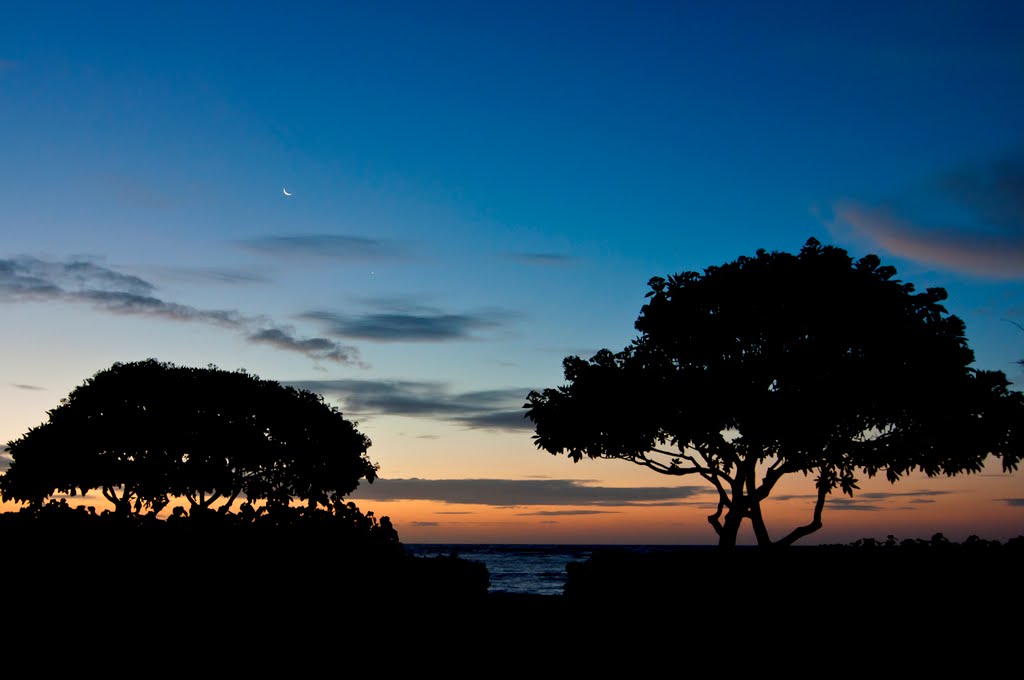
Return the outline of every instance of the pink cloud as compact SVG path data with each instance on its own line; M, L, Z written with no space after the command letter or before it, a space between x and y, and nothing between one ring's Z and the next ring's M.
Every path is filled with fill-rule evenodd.
M996 231L943 230L924 227L896 215L886 207L875 207L853 202L843 202L834 206L833 232L851 229L857 236L867 239L875 246L893 255L952 271L993 279L1024 279L1024 236L1018 230Z

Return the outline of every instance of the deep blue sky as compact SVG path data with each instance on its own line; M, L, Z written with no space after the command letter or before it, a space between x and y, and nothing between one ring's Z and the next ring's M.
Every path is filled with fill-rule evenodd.
M809 2L59 3L7 5L0 13L0 282L3 441L21 435L82 380L113 362L153 357L178 363L238 368L322 391L369 434L384 478L452 479L550 481L608 487L662 486L669 480L609 462L578 466L534 450L520 410L526 391L560 383L562 357L629 343L649 277L702 268L765 250L797 250L810 235L859 255L875 252L907 281L949 290L948 309L964 318L980 367L1002 370L1023 383L1024 263L1024 2ZM446 522L425 518L420 526L442 532ZM572 516L562 515L560 527L572 534Z

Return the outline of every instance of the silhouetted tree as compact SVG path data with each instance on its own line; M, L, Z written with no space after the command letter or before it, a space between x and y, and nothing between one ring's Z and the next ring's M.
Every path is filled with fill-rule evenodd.
M919 294L872 254L854 262L844 250L810 239L797 255L764 251L723 265L648 281L651 290L634 327L642 334L618 354L604 349L587 361L571 355L563 363L566 385L528 394L527 415L535 423L537 447L579 461L584 457L627 460L667 475L702 477L718 491L718 507L709 518L723 548L734 547L743 520L750 520L758 545L788 545L819 529L826 498L837 487L850 496L858 487L857 470L872 476L883 471L891 482L916 469L929 476L979 472L989 454L1001 458L1004 472L1015 470L1024 449L1024 396L1010 389L1003 373L971 369L974 357L966 341L964 324L940 305L947 293L936 287ZM773 543L762 516L762 505L781 478L790 473L815 474L817 497L811 521Z
M371 442L335 408L325 403L320 395L286 386L239 371L184 367L152 360L116 364L85 381L50 411L48 420L7 445L13 462L0 481L0 497L38 507L55 492L74 495L99 488L119 514L159 513L174 496L187 499L194 513L218 507L223 514L242 493L250 503L263 501L268 510L286 507L294 500L304 501L310 509L339 507L337 501L357 487L360 479L375 480L377 467L365 455Z

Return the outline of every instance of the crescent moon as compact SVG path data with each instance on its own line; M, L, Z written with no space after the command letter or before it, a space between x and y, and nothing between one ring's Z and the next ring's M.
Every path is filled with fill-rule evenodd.
M293 194L288 192L286 188L284 188L282 189L284 197L285 196L292 196Z

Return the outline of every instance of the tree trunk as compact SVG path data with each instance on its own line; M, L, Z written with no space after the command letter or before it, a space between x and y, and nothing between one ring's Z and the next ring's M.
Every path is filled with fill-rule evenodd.
M737 539L739 531L743 518L743 513L730 508L726 514L724 520L719 530L719 549L727 551L734 549L737 544Z

